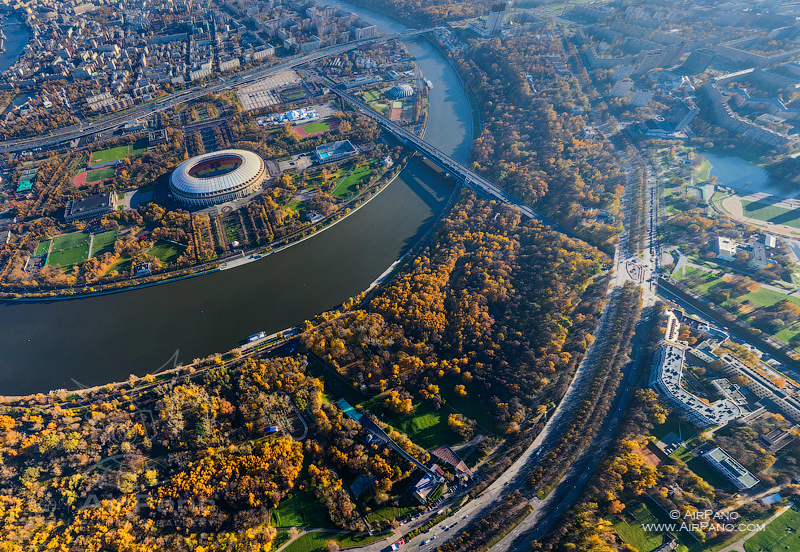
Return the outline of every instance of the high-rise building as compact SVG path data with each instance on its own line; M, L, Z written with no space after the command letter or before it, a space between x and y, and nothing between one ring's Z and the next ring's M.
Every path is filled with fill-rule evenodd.
M502 4L495 4L490 12L486 26L486 32L489 34L496 34L500 32L506 11L505 10L506 6L503 2Z

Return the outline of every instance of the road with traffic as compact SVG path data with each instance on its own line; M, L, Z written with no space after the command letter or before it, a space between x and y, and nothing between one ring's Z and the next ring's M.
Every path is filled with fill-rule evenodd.
M218 84L204 84L196 88L192 88L161 97L149 104L140 106L122 113L112 115L92 123L83 123L55 131L48 134L0 142L0 152L13 152L36 149L70 141L117 128L129 121L138 119L150 114L167 110L176 105L200 98L208 94L255 82L259 80L322 58L347 52L363 44L379 40L402 39L432 31L436 28L428 28L420 30L411 30L401 34L375 36L321 49L309 54L297 55L264 68L259 67L228 79L221 78Z

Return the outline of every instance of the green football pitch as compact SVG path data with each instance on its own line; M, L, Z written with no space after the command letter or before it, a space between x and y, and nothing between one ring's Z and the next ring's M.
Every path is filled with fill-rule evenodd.
M308 134L312 134L317 132L326 131L331 129L331 125L328 123L323 121L321 122L316 122L307 124L300 127Z
M776 224L781 224L796 228L800 228L800 210L795 210L768 204L763 202L742 200L743 213L747 216L755 219Z
M91 164L121 160L127 157L133 157L141 154L147 151L148 147L148 141L145 139L138 141L131 145L120 146L91 153Z
M86 175L86 182L90 183L99 181L114 177L115 173L115 167L106 167L88 172Z
M69 267L75 264L81 263L88 258L89 250L89 235L85 232L77 232L69 234L64 234L53 238L53 244L47 262L47 266L54 266Z
M92 240L92 244L91 257L96 257L102 255L107 252L113 253L114 249L114 243L115 243L118 231L116 230L112 230L96 234L95 234Z

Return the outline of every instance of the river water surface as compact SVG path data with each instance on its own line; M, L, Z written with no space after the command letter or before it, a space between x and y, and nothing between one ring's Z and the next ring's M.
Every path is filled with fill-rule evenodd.
M417 158L377 197L340 223L297 245L253 263L230 270L138 290L103 296L52 302L26 303L0 302L0 394L12 395L101 384L155 371L165 363L183 362L232 349L245 337L260 330L272 333L298 324L364 290L431 227L453 189L453 181L444 179ZM430 109L426 139L459 161L467 161L471 127L469 105L458 78L446 59L427 40L419 39L407 43L433 87L430 94ZM336 2L389 32L403 31L404 26L377 13Z

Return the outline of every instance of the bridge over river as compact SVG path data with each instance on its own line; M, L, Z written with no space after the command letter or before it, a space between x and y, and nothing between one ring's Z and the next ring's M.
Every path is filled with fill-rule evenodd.
M404 143L412 147L449 174L472 189L516 208L525 216L539 220L554 229L576 239L580 239L571 232L554 221L513 196L453 159L437 148L373 109L363 102L352 95L342 90L334 89L333 92L356 107L365 115L377 122L381 127Z

